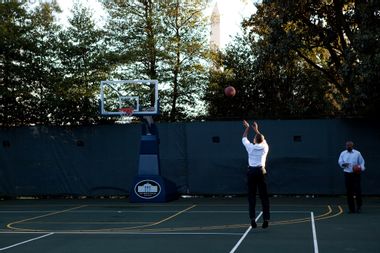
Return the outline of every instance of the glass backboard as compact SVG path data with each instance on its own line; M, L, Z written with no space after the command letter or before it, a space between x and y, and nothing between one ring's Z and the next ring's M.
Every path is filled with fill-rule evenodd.
M129 116L151 116L160 114L159 113L158 84L158 80L125 80L111 81L101 81L100 88L100 114L103 116L125 116L128 112Z

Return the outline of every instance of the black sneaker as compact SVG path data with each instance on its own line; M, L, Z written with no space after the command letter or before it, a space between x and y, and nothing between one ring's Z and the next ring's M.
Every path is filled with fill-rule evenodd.
M264 220L262 226L262 228L265 228L263 229L268 228L269 224L268 220Z
M255 219L252 219L251 222L251 226L252 228L256 228L257 226L256 221L255 223Z

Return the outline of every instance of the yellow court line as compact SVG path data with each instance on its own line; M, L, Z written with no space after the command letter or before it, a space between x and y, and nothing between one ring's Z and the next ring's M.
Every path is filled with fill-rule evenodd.
M233 224L229 225L225 225L209 226L187 227L168 228L144 229L138 229L134 231L139 232L166 232L187 231L192 231L197 230L195 231L204 230L213 230L228 229L241 228L245 228L250 224ZM312 219L308 218L302 218L304 219L299 219L289 220L277 222L272 222L271 225L287 225L308 222ZM335 214L331 215L330 215L333 211L330 205L328 205L328 211L320 215L314 217L319 219L326 219L335 217L341 214L342 210L340 206L338 206L339 212Z
M164 219L160 220L156 222L151 223L144 225L137 226L131 227L112 228L102 229L84 230L80 230L83 231L96 231L100 232L101 231L126 231L138 229L147 227L151 227L162 223L171 219L193 208L197 206L198 205L193 205L180 211ZM76 230L72 230L70 231L74 231Z
M81 208L88 206L86 205L81 205L83 206L79 206L63 210L50 213L43 215L38 216L25 219L17 221L12 222L6 225L7 228L15 230L28 231L46 231L44 230L40 230L32 229L18 228L13 226L24 222L33 220L37 219L54 215L70 211Z
M122 222L110 221L91 221L85 222L87 221L71 222L40 222L36 221L38 222L22 222L25 224L46 224L44 225L53 224L58 225L62 224L66 225L67 224L72 224L77 225L75 224L82 225L98 225L103 224L101 225L110 224L150 224L153 222L140 221L142 222L134 221L126 221Z
M137 228L141 228L154 226L160 224L173 218L197 206L198 205L193 205L180 211L164 219L151 223L143 225L131 227L111 228L99 229L85 230L87 229L75 230L68 230L71 231L94 231L92 232L99 231L97 232L104 231L116 231L114 230L120 231L124 231L133 230ZM84 207L86 206L79 206L81 207L77 207L61 211L35 217L18 221L13 222L8 224L7 227L15 230L41 232L49 232L49 230L48 230L26 229L13 227L12 225L32 220L52 215L72 210Z
M272 225L281 225L296 224L300 223L307 222L311 221L311 218L305 218L302 222L302 219L298 219L286 221L273 222ZM321 220L333 218L342 214L343 212L342 206L338 205L338 209L339 211L337 213L330 215L323 214L323 215L316 216L315 215L314 220ZM329 214L332 212L330 205L328 207L330 210Z
M152 222L147 224L131 227L109 228L86 230L66 230L69 232L73 232L80 231L84 232L119 231L124 231L147 232L170 232L181 231L210 230L231 229L240 228L244 228L250 224L239 224L223 225L207 226L189 227L155 228L149 228L158 225L167 221L197 206L198 205L193 205L172 215L156 222ZM334 212L330 205L327 206L328 211L317 216L315 216L315 220L329 219L337 216L343 214L343 209L338 204L338 212ZM271 225L288 225L309 222L312 218L297 218L299 219L284 220L282 221L272 222ZM53 212L52 214L44 215L8 224L8 225L13 224L19 223L38 218L54 214ZM48 230L29 230L30 231L50 231ZM69 209L60 212L69 211ZM117 224L123 224L122 222ZM75 208L80 208L79 206Z
M335 217L341 215L343 213L343 209L339 204L338 206L339 212L335 214L328 217L320 217L314 219L316 220L321 220Z
M282 221L272 222L272 225L289 224L295 224L300 223L307 222L311 220L311 218L299 218L297 219L286 220ZM317 216L316 215L314 219L321 218L326 216L331 217L327 215L330 215L332 213L332 209L330 205L328 205L327 208L328 208L328 212L325 213Z
M120 228L122 230L129 230L139 228L149 227L153 226L158 225L175 217L193 208L197 206L198 205L193 205L189 207L176 213L175 214L168 217L157 222L145 225L137 226L134 227Z

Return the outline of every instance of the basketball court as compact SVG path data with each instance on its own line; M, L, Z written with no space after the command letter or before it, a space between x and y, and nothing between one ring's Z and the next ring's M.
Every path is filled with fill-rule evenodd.
M335 253L339 252L378 253L380 248L380 197L364 197L363 213L358 214L347 214L345 197L316 197L312 195L288 196L277 195L270 197L271 217L269 228L265 229L261 228L262 212L257 213L258 228L252 229L249 222L247 197L241 196L223 196L214 194L218 197L183 196L178 199L177 185L162 176L160 167L158 129L154 123L153 116L159 115L158 84L157 80L128 80L124 81L101 81L99 110L102 116L120 117L122 121L135 116L141 119L141 132L138 159L138 168L127 198L96 198L28 199L6 200L0 201L0 251L13 253L22 252L113 252L163 252L167 253L208 252L242 253L249 252L270 252ZM196 167L189 163L185 167L192 167L191 179L186 184L192 186L192 192L210 191L221 185L230 184L243 185L241 180L231 180L226 172L222 180L213 185L205 179L214 176L214 171L205 165L207 169L202 170L199 163L195 162ZM316 180L322 173L307 166L319 166L315 161L296 168L307 168L306 172L297 175L308 175L308 179ZM211 149L206 145L218 145L220 138L213 133L212 142L205 145L199 142L194 143L195 154ZM292 186L305 191L309 185L303 184L296 176L291 178L292 185L281 183L291 191ZM85 179L95 173L95 165L86 167L84 162L77 170L83 172L84 168L92 169L84 173ZM233 166L217 167L218 171L228 172L236 167L242 167L232 159ZM111 174L108 169L114 166L106 157L106 175ZM203 164L212 158L200 156ZM222 149L218 149L217 158L219 163ZM53 170L49 167L50 178L54 178ZM198 137L201 132L198 128L194 128ZM112 188L118 180L112 179ZM92 148L90 157L96 156ZM99 181L103 184L104 179L100 175ZM236 144L241 145L239 136ZM116 196L108 194L96 196ZM223 147L230 145L226 141ZM303 149L297 145L297 151ZM176 154L173 150L167 154ZM317 185L318 190L324 185ZM86 149L84 144L78 146ZM123 171L127 165L122 164ZM61 196L72 196L67 193ZM235 169L231 175L237 174ZM210 138L199 138L205 140Z
M366 198L363 214L346 214L345 209L345 198L303 197L271 197L271 222L269 228L261 229L261 213L257 214L258 229L251 229L248 220L246 197L220 197L184 198L166 203L129 203L127 199L80 199L50 200L12 200L0 202L1 222L0 251L5 252L157 252L304 252L367 252L378 252L380 245L378 239L380 235L380 198Z

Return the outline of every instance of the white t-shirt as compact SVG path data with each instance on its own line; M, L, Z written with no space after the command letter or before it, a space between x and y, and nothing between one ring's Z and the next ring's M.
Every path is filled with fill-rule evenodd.
M266 141L266 140L258 144L254 144L249 141L247 137L242 137L242 142L246 149L248 153L248 162L249 166L254 167L260 166L265 167L266 162L266 158L269 150L269 147Z

